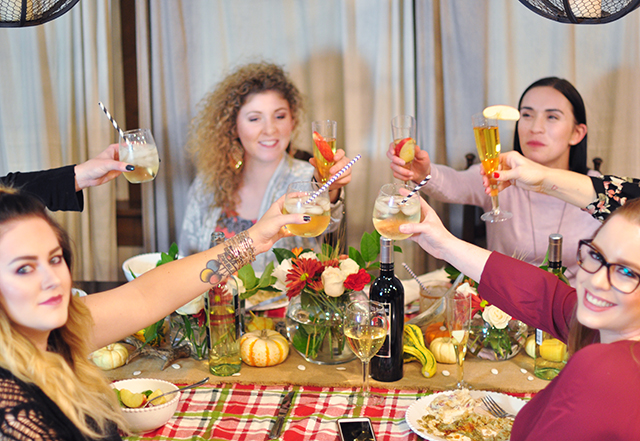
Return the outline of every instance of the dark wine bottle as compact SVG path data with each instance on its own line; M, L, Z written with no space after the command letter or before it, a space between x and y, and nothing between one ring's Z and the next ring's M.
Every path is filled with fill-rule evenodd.
M382 347L371 361L371 377L378 381L389 382L400 380L403 376L403 339L404 317L404 289L402 283L394 274L393 240L381 237L380 242L381 247L380 262L380 273L371 286L369 296L371 300L382 303L385 307L389 321L389 330Z

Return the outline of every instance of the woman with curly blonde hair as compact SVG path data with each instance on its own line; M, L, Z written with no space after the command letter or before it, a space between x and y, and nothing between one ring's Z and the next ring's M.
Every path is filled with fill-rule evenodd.
M121 440L117 428L126 430L126 423L121 413L115 393L97 367L88 360L90 352L123 338L155 322L199 295L212 284L216 285L238 269L254 260L256 255L270 249L275 241L290 234L283 226L289 223L304 223L303 214L282 215L284 198L280 198L254 226L225 243L204 252L165 264L116 289L83 297L72 297L70 271L72 255L68 237L64 230L47 215L44 205L34 196L0 186L0 410L0 440Z
M252 225L278 197L283 196L290 182L311 180L316 175L314 158L308 163L293 158L292 137L300 123L303 107L301 93L278 65L262 62L242 65L225 78L200 102L198 115L192 120L187 146L196 166L197 176L189 191L187 208L178 243L181 255L187 255L207 248L210 243L211 233L215 231L224 232L226 237L231 237ZM351 180L349 171L329 189L332 205L332 223L329 228L337 226L342 216L343 207L340 188ZM294 247L315 248L315 239L291 237L276 246L290 249ZM347 163L348 159L341 149L335 155L336 164L330 169L334 174ZM260 271L273 256L264 255L259 258L254 268Z

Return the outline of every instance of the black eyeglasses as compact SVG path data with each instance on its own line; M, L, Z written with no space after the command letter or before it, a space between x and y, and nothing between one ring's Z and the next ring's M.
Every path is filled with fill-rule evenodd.
M600 252L591 244L592 240L580 240L578 245L577 260L578 265L586 272L592 274L597 273L604 265L607 269L607 276L609 284L614 288L623 293L629 294L636 290L640 284L640 275L636 272L623 265L612 263L608 263Z

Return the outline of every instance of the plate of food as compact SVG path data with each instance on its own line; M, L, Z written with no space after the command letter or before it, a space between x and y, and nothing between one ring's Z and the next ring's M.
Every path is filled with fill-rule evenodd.
M502 393L483 391L471 391L464 389L431 394L422 398L413 403L408 409L405 417L409 426L417 435L430 441L446 441L450 440L471 441L481 441L491 436L497 441L509 441L513 419L509 418L495 418L488 413L482 404L481 398L489 394L506 412L516 415L526 403L525 401Z
M260 290L246 300L245 304L246 310L257 311L263 311L281 308L288 306L289 300L285 293L277 291L266 291Z

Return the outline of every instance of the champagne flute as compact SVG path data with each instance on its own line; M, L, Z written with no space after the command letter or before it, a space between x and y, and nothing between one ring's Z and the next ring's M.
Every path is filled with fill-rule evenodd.
M335 163L333 159L336 149L337 123L331 120L324 120L322 121L316 121L312 122L313 149L317 169L321 178L321 183L325 183L331 176L330 169Z
M411 164L415 157L416 135L416 121L414 117L409 115L400 115L395 117L391 120L392 134L394 145L395 147L394 154L404 160L405 164L403 167L410 171L411 168ZM405 180L405 184L409 185L409 182Z
M330 215L331 209L329 196L327 190L313 197L321 187L317 182L308 181L292 182L288 187L285 198L283 214L301 213L309 215L312 218L310 222L303 224L286 224L287 229L296 236L309 237L317 237L327 229L330 221Z
M486 174L490 182L491 192L492 210L483 214L480 219L487 222L501 222L512 218L512 213L500 210L498 199L498 190L497 183L493 177L493 173L498 169L499 163L499 158L501 147L497 120L484 117L482 113L472 115L472 122L474 131L474 135L478 153Z
M136 129L128 131L122 133L119 142L119 160L125 162L129 163L135 166L135 170L130 172L123 172L126 179L131 183L140 183L152 181L157 174L159 167L159 157L155 141L149 129Z
M384 237L393 240L405 240L411 235L399 232L399 226L408 223L418 223L420 220L420 203L419 196L415 192L403 205L401 201L414 189L406 185L397 183L391 183L382 186L375 201L372 218L375 229ZM404 195L399 191L404 189Z
M351 302L346 308L345 317L343 324L344 333L350 347L356 356L362 361L363 367L363 374L362 389L359 395L364 398L369 397L369 363L371 359L381 348L385 340L387 333L389 324L387 315L384 304L366 299L362 299Z
M445 314L446 326L450 336L450 341L454 348L456 356L456 361L458 365L458 372L456 388L460 389L464 388L469 389L470 385L463 380L464 374L463 365L466 354L471 321L471 295L457 292L453 292L452 295L446 298L447 305Z

